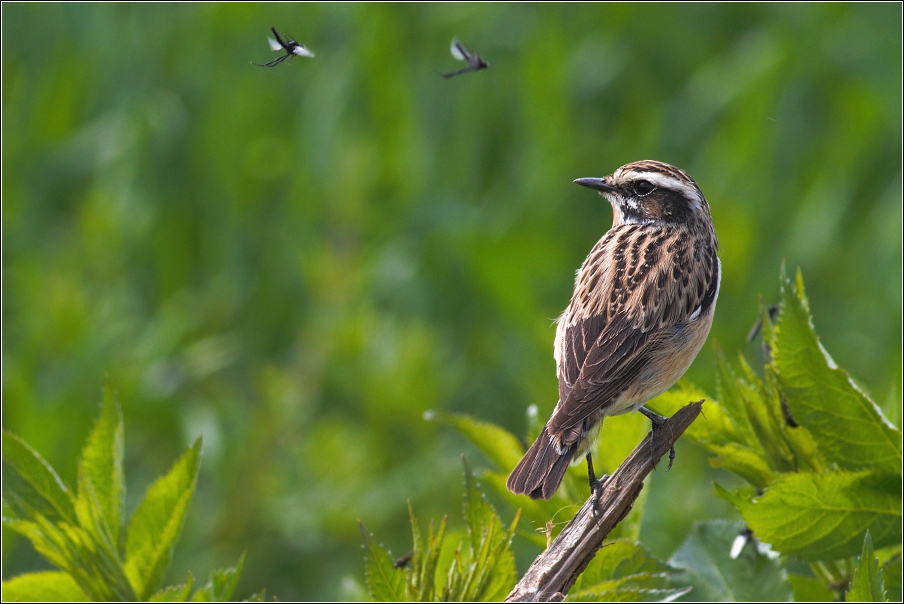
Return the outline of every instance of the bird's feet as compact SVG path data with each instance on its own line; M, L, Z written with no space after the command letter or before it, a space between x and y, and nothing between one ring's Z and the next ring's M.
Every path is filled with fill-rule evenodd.
M651 455L654 461L654 470L656 465L655 458L655 454L658 447L657 443L662 426L669 419L641 406L639 411L651 421L652 427L651 450ZM675 452L674 445L671 445L669 453L669 463L666 471L671 469L675 456Z
M591 505L594 516L599 516L599 499L601 495L603 486L610 475L603 474L599 479L596 478L593 466L591 454L588 451L586 458L588 469L588 479L591 492Z

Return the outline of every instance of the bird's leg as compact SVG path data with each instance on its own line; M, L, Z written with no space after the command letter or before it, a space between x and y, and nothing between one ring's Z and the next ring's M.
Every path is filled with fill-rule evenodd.
M652 425L652 431L651 446L652 454L655 460L655 453L657 447L656 443L661 427L669 419L643 407L638 410L650 420ZM669 463L667 471L671 469L675 456L674 444L670 447L669 458ZM655 461L654 462L654 470L655 468Z
M602 490L602 486L608 477L609 476L604 474L599 480L596 478L593 466L592 457L590 452L588 452L586 458L588 469L588 476L591 493L591 504L594 515L597 515L599 499Z

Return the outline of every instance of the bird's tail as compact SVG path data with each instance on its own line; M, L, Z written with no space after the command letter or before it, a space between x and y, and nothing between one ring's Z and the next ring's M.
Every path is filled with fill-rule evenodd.
M574 451L574 445L569 446L561 453L548 432L548 428L544 427L542 432L512 472L507 481L507 489L516 494L526 494L533 499L549 499L558 488L573 457Z

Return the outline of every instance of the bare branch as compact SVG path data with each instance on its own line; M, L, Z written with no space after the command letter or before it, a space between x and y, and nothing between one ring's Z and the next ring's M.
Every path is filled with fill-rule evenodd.
M704 400L682 407L658 430L656 448L651 458L651 446L652 433L648 434L604 484L595 515L590 498L551 545L534 562L506 599L506 602L561 601L600 548L605 537L629 512L643 487L643 481L659 460L674 444L700 413Z

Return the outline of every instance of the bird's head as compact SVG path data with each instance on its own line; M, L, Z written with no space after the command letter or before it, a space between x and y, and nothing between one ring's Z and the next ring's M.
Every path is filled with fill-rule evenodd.
M681 226L709 231L715 239L709 207L703 194L694 180L684 171L668 164L650 160L645 160L624 165L608 176L601 178L581 178L573 181L577 184L599 191L612 205L614 214L614 226L625 224L652 224Z

